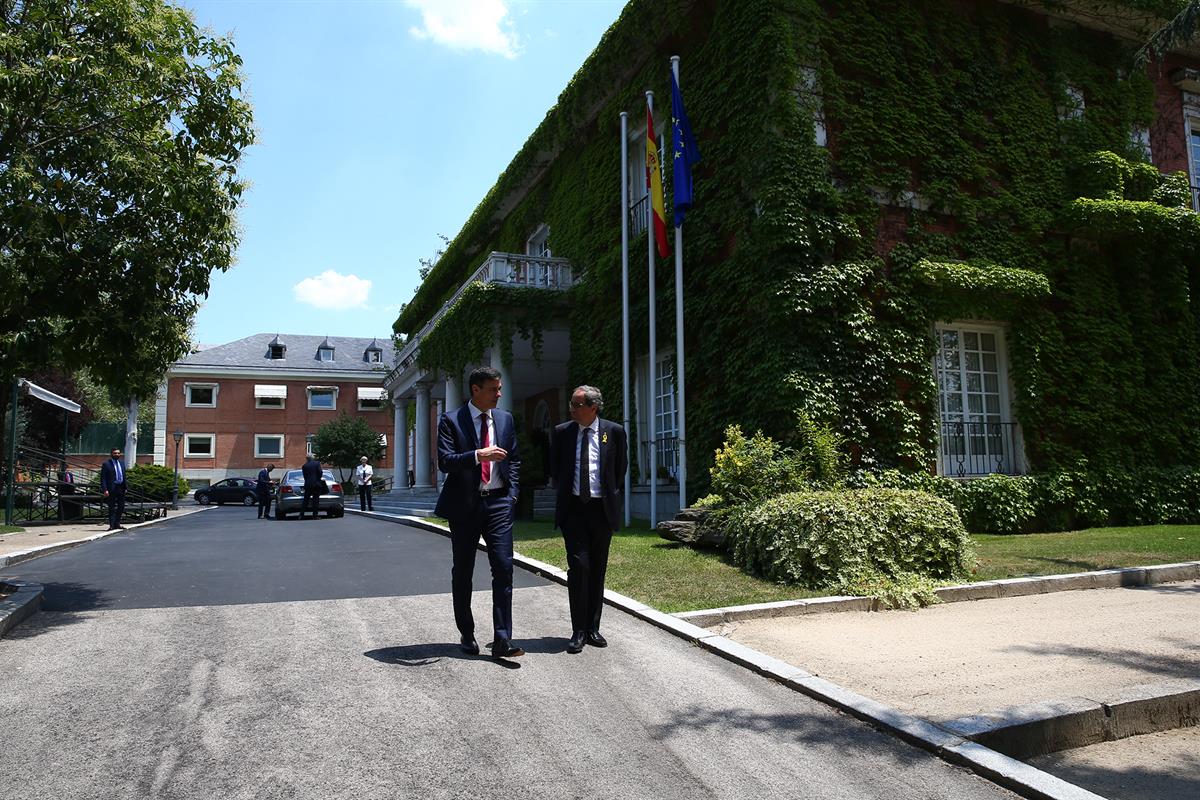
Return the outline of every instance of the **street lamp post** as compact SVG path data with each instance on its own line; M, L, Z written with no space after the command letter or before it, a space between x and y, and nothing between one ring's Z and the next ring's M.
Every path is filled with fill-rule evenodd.
M175 455L174 478L172 490L172 510L178 510L178 483L179 461L179 448L185 433L181 430L175 430L172 435L175 443Z

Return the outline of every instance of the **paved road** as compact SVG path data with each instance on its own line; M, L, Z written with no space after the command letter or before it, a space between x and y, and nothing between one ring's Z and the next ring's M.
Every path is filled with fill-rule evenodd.
M521 573L515 600L517 636L530 655L507 665L458 653L449 597L449 544L438 535L360 517L306 522L257 522L251 510L228 508L186 517L15 566L3 572L47 583L47 608L0 641L0 716L8 733L0 757L2 796L70 798L450 798L482 796L568 798L1013 798L1009 792L623 614L606 612L610 648L565 655L566 589ZM481 623L487 618L487 594L479 592L474 603ZM482 557L475 585L486 586Z

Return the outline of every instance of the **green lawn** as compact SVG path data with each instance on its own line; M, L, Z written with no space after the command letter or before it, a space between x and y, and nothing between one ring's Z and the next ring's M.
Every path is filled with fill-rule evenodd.
M983 580L1030 575L1059 574L1122 567L1200 560L1200 526L1166 525L1120 528L1098 528L1070 532L1004 536L980 534L972 536L976 542L979 565L974 580Z
M24 528L17 526L0 525L0 535L5 534L12 533L16 533L23 532Z
M615 533L611 546L606 587L669 613L708 608L820 596L827 594L774 583L743 573L718 552L700 551L662 539L646 527L634 527ZM1200 526L1147 526L1127 528L1101 528L1071 532L1004 536L980 534L971 536L977 544L978 568L971 581L1200 560ZM514 529L515 548L520 554L566 569L566 554L561 535L548 521L518 521Z
M611 546L606 582L607 588L669 613L688 610L818 596L825 594L777 584L750 576L728 562L719 554L697 550L665 540L645 527L623 529L615 534ZM560 532L553 530L553 523L521 521L514 528L515 549L523 555L566 569L566 552Z

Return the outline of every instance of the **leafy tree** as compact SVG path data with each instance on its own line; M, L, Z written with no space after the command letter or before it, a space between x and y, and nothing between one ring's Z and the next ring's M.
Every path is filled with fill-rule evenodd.
M236 176L240 155L253 141L252 112L241 91L240 59L229 40L200 32L188 11L157 0L0 0L0 378L4 384L40 365L53 364L69 371L86 366L96 381L120 397L150 395L167 366L187 352L189 323L209 286L210 272L230 267L238 239L235 215L245 184Z
M1135 62L1140 66L1152 58L1159 58L1173 48L1194 39L1200 22L1200 0L1189 0L1183 8L1164 26L1153 34L1149 40L1135 53Z
M372 462L378 461L384 451L378 434L363 417L352 417L343 411L334 419L322 425L316 432L313 442L313 452L322 462L338 468L340 480L345 484L346 478L343 470L355 467L364 454Z

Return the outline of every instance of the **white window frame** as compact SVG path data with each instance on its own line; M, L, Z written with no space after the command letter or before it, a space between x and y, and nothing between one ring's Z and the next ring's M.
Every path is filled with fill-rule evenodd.
M216 408L218 403L219 383L213 382L186 382L184 386L185 402L185 406L189 408ZM212 391L212 403L197 403L192 401L192 388L210 388Z
M184 448L183 457L186 459L214 459L216 451L216 437L215 433L185 433L183 442ZM210 442L210 452L207 454L199 454L190 452L192 439L208 439Z
M549 258L553 256L548 245L548 240L550 229L547 223L541 223L528 238L526 242L526 255L541 258Z
M1188 177L1191 188L1192 204L1193 210L1200 211L1200 191L1196 191L1200 184L1200 108L1193 106L1185 106L1184 115L1184 130L1188 163ZM1193 143L1195 138L1196 147L1194 152Z
M318 347L317 352L318 361L327 363L335 361L335 348L331 347ZM324 357L328 353L328 358Z
M286 408L286 398L268 397L255 397L255 405L256 409L267 409L274 410ZM263 402L270 401L270 403Z
M1024 459L1023 434L1012 413L1011 399L1013 395L1007 345L1007 329L1003 324L985 320L956 320L938 323L934 326L935 352L932 368L937 402L937 471L940 476L958 477L957 462L953 462L943 451L942 441L942 425L946 421L942 391L937 368L937 354L941 351L942 331L955 331L959 332L960 375L965 376L962 338L968 333L993 335L996 349L998 409L997 414L1002 425L1011 425L1011 449L1008 473L1022 474L1026 472ZM979 477L991 473L968 472L963 477ZM965 406L960 413L964 418L972 412ZM966 390L961 383L959 390L965 394ZM989 413L985 407L981 413L985 416Z
M366 359L367 363L382 363L382 350L378 349L370 349L366 351Z
M313 443L315 438L315 434L310 433L305 435L306 449L306 456L312 456L315 454L313 448Z
M648 440L650 414L657 414L658 387L657 370L652 370L648 352L639 357L635 375L635 406L637 417L638 441L636 451L639 469L639 480L641 485L648 485L650 478L649 452L646 444ZM658 364L669 363L673 374L675 366L675 355L673 347L665 349L659 349L656 354ZM671 453L667 450L657 466L665 466L669 474L676 475L677 465L670 463ZM666 435L678 437L678 409L673 402L673 425ZM654 433L658 439L664 438L664 430L658 428ZM676 385L672 379L672 392L676 391Z
M277 459L282 460L285 452L285 438L284 434L262 434L256 433L254 436L254 457L257 459ZM260 441L264 439L270 439L277 440L279 444L278 452L273 454L269 453L264 453L260 448Z
M1153 158L1152 145L1149 128L1142 125L1133 125L1130 130L1130 144L1141 156L1145 162L1153 164Z
M337 386L306 386L307 404L308 410L320 410L324 411L328 410L332 411L337 409L337 403L339 391ZM318 406L314 406L312 401L314 390L321 392L330 392L334 401L330 407Z
M376 412L382 410L384 398L374 399L357 398L357 406L359 411L370 412ZM364 405L364 403L373 403L376 405Z
M1086 101L1082 89L1068 82L1064 87L1064 92L1067 101L1071 105L1061 105L1056 108L1059 121L1077 120L1082 119L1086 112Z

